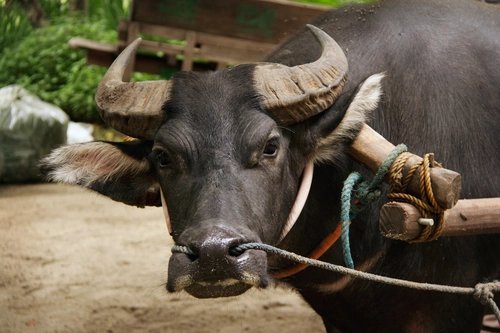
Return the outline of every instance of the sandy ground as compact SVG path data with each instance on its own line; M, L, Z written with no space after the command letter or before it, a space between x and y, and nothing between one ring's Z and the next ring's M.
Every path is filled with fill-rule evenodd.
M17 186L0 186L0 332L234 332L324 332L320 318L294 292L275 288L265 291L252 290L238 297L208 300L198 300L184 293L168 294L165 289L167 265L172 244L164 223L161 209L153 208L139 209L127 206L78 188L55 184L36 184Z

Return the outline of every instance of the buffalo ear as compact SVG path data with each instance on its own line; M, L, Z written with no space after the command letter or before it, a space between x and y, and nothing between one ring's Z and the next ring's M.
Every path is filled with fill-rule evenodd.
M117 143L111 142L94 142L71 145L62 147L55 150L40 162L40 170L46 180L71 184L76 184L92 190L126 204L140 207L161 205L160 187L148 158L151 151L153 142L146 140L137 140L130 142Z
M374 74L361 83L353 94L346 93L338 99L330 109L319 115L321 117L313 126L315 127L314 131L318 137L316 141L313 158L315 162L335 162L336 158L341 155L346 146L350 145L357 135L363 124L369 117L370 113L377 108L382 93L381 82L385 74Z

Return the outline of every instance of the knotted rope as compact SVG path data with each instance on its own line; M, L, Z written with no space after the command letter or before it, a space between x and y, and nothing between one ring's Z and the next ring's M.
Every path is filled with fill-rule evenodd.
M357 172L353 172L345 179L341 195L341 216L342 232L341 237L344 260L347 267L354 269L354 264L350 250L349 233L349 226L350 222L355 216L369 205L379 199L382 192L381 187L384 178L397 158L403 153L407 151L407 147L402 143L394 148L379 168L374 178L371 182L365 180L361 174ZM350 205L354 194L356 201L354 206Z
M372 182L368 182L357 172L351 173L345 181L341 196L341 218L342 232L341 237L344 260L348 268L355 268L350 249L349 234L349 226L352 219L368 205L378 200L381 194L381 185L386 174L390 173L390 192L388 196L388 200L409 202L418 208L423 217L430 217L437 214L434 226L424 226L420 236L410 242L419 242L436 240L440 235L444 227L443 214L445 210L436 202L432 188L430 172L430 168L434 167L433 154L426 154L423 159L412 166L403 180L403 171L405 163L412 154L407 152L407 148L403 143L394 148L379 168ZM419 181L422 200L405 192L416 171L421 167ZM351 205L353 194L356 198L355 205ZM441 164L435 163L439 168Z
M500 324L500 309L494 301L494 293L499 292L500 290L500 282L492 282L479 284L475 286L473 295L474 299L478 301L483 305L488 305L495 315Z
M500 312L498 307L493 300L495 293L500 292L500 282L478 283L474 288L450 286L416 282L387 277L365 272L359 271L349 268L301 256L266 244L258 243L246 243L230 249L229 253L234 256L240 255L250 249L262 250L268 253L277 255L286 259L299 263L327 270L357 278L402 287L428 291L434 291L467 295L471 295L483 305L489 305L500 324ZM186 246L176 245L172 247L172 253L183 253L197 258L198 254Z
M432 217L432 215L436 215L434 226L426 225L418 238L411 240L411 242L419 242L436 240L440 235L444 227L444 221L442 217L445 210L436 202L431 185L430 168L436 166L441 167L441 165L432 160L433 154L426 154L421 161L414 164L408 172L404 180L402 181L404 165L411 154L407 153L402 153L396 160L391 167L390 172L390 193L387 195L389 200L406 202L415 206L423 217ZM410 182L416 171L421 166L419 177L419 181L421 194L421 199L405 193Z

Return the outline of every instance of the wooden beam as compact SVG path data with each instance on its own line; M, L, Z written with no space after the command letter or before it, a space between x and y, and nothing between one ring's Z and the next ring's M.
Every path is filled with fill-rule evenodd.
M86 60L87 64L91 64L104 67L108 67L112 64L116 57L116 54L92 49L88 49L87 52L86 56Z
M127 36L127 40L126 44L127 46L139 37L140 25L140 23L136 22L129 22L128 25ZM127 82L131 80L130 79L134 71L135 67L136 58L136 54L134 53L129 61L129 62L123 76L123 81Z
M500 198L487 198L483 199L473 199L459 200L453 208L446 210L443 216L444 228L440 236L457 236L481 234L500 233ZM383 236L393 239L407 241L417 238L420 234L423 228L419 221L422 216L417 208L410 204L399 202L391 202L384 205L381 210L379 224L380 230Z
M159 42L157 41L152 41L143 39L141 42L140 49L155 52L162 52L170 55L174 55L183 54L185 47L181 45L177 45Z
M197 40L196 32L192 31L187 31L186 36L186 46L184 50L184 57L182 65L182 70L185 71L191 71L193 67L193 55L195 50L196 44L196 38Z
M378 170L380 166L395 146L367 125L365 123L362 129L353 143L349 153L352 158L367 168L375 174ZM443 208L450 208L454 206L459 198L461 187L461 175L454 171L443 168L431 168L430 171L433 193L438 204ZM408 186L407 193L420 198L419 174L421 167L416 172ZM411 166L423 158L413 154L407 161L404 167L403 175L406 175ZM388 183L389 179L388 174L384 180Z
M84 39L83 38L73 37L68 42L68 46L75 49L81 48L86 50L90 49L102 52L113 53L117 53L117 49L115 44L113 44Z
M152 25L165 26L173 28L188 30L247 40L277 44L320 16L333 9L332 7L285 1L257 0L230 0L167 1L147 0L137 0L132 2L130 20Z

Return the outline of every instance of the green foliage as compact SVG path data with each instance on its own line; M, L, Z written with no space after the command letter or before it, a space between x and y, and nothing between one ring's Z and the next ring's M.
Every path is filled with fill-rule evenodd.
M96 87L107 69L98 67L85 65L84 51L69 48L67 42L72 37L91 38L111 42L116 42L116 31L106 31L104 22L89 23L77 18L66 18L64 23L53 25L47 28L33 30L23 39L11 47L6 47L0 57L0 87L16 83L21 85L36 94L44 100L57 105L67 112L74 121L99 122L100 118L94 105L93 97Z
M4 48L14 44L29 34L33 29L29 21L26 17L21 9L16 2L12 3L9 7L6 7L5 4L0 1L0 54L3 52Z
M68 9L69 2L66 0L38 0L40 5L51 22L51 24L57 23L60 19L64 19L68 14L69 10Z
M86 0L87 3L84 12L78 14L84 16L91 21L99 21L104 20L105 28L109 30L116 30L120 19L128 17L129 8L130 4L130 0ZM52 23L57 23L69 15L77 16L77 13L70 13L69 5L69 1L65 0L39 0L39 2Z
M120 19L128 17L129 7L130 1L124 0L120 1L112 0L88 0L88 17L92 20L104 20L106 23L106 28L110 30L116 30Z
M51 27L34 30L25 14L15 1L6 9L4 0L0 0L0 69L0 87L12 84L20 84L46 101L61 107L74 121L101 122L94 101L95 90L105 72L105 68L85 64L85 51L68 48L67 42L73 37L79 37L107 42L116 42L116 30L119 20L128 16L129 0L88 0L85 13L70 13L68 0L38 0L51 23ZM133 79L141 79L141 75L134 75Z

